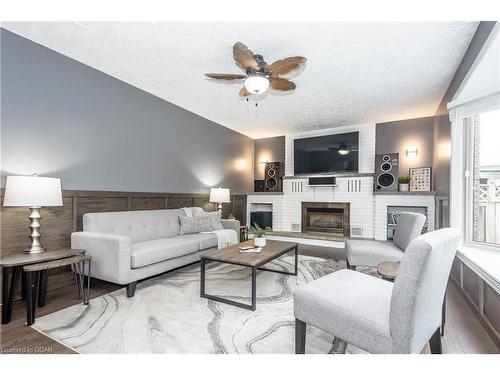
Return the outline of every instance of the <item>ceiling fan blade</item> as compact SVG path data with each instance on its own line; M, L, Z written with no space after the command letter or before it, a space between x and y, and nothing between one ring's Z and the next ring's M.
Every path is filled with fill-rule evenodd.
M235 80L244 79L248 76L240 74L228 74L210 73L206 73L205 76L210 77L208 78L227 80Z
M305 57L299 56L295 56L279 60L269 65L269 69L271 73L272 77L278 77L282 75L286 74L304 65L307 60Z
M235 62L237 66L246 71L248 69L261 70L255 58L253 53L247 46L240 42L236 42L233 47L233 57Z
M246 96L250 96L251 94L252 93L248 91L245 86L243 86L240 91L239 94L239 96L246 97Z
M282 78L272 78L270 81L270 87L273 89L281 91L288 91L293 90L297 87L296 86L293 82Z

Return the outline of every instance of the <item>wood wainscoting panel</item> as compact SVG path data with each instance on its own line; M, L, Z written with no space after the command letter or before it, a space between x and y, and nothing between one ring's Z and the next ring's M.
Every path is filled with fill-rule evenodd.
M496 332L495 332L500 340L500 296L492 287L485 283L484 290L484 314L488 321Z
M193 196L186 194L173 194L168 196L167 201L167 208L170 209L189 207L193 206Z
M231 205L232 213L235 217L237 219L240 221L241 225L246 225L246 212L247 204L246 195L233 195L231 198ZM228 216L223 216L226 217Z
M453 263L452 262L451 274L451 278L452 276L459 285L461 282L461 261L457 258L455 256Z
M78 201L77 208L78 206L77 219L77 230L81 231L83 227L82 224L82 216L87 213L103 212L124 211L129 210L129 198L125 196L126 197L117 197L109 196L107 197L78 197Z
M463 288L472 301L479 310L479 306L480 308L479 301L479 289L480 277L471 269L467 265L463 264Z
M70 237L73 227L73 209L72 198L68 197L63 197L63 206L59 207L48 207L40 209L41 219L41 242L43 246L49 249L56 248L68 248L70 245ZM4 256L12 253L21 252L30 247L29 209L22 207L2 207L1 212L1 255ZM1 200L3 201L3 195Z
M208 212L215 211L217 210L217 205L213 203L209 202L209 196L202 196L200 197L193 197L193 202L192 206L196 207L200 207L204 209L204 210ZM227 217L227 215L225 216L222 217Z
M131 197L131 210L147 210L164 209L166 208L165 201L165 197Z

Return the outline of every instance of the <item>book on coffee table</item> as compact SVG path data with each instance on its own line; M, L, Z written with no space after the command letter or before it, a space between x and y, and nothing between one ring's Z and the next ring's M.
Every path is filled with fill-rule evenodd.
M247 247L239 247L240 253L257 253L261 252L262 248L263 247L249 246Z

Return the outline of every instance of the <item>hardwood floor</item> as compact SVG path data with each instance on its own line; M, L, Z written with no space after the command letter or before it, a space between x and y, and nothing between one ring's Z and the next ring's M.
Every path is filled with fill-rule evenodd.
M443 347L444 352L448 354L479 353L500 353L500 349L496 347L492 340L475 316L455 286L450 282L448 286L447 303L447 318ZM62 354L75 352L31 328L26 326L26 313L24 301L17 300L14 304L12 321L6 325L2 325L0 329L0 353L57 353ZM37 310L37 318L42 316L81 302L76 297L76 290L74 285L58 289L47 294L46 306ZM343 259L343 251L334 249L309 246L300 246L300 253L305 255L318 256L335 259ZM120 286L98 280L92 280L91 299L120 288ZM429 353L428 347L423 351Z

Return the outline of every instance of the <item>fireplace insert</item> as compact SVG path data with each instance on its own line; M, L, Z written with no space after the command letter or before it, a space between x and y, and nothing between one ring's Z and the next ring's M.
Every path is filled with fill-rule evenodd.
M317 232L325 234L331 234L336 236L347 237L349 236L349 215L350 203L317 202L302 202L302 232Z

